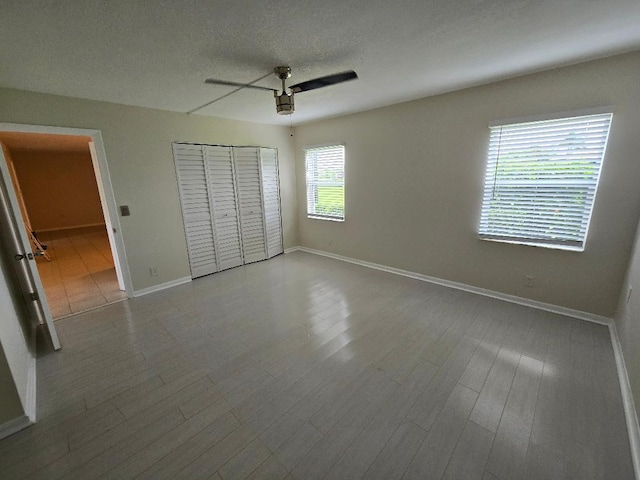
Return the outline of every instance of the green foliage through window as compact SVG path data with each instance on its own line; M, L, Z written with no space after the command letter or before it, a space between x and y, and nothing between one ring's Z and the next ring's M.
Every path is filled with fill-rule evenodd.
M610 113L585 116L498 126L491 128L484 194L479 233L481 238L582 249L585 241L612 117Z
M344 192L344 146L340 145L330 146L305 149L306 184L307 188L307 213L310 218L324 218L338 220L344 220L345 209Z

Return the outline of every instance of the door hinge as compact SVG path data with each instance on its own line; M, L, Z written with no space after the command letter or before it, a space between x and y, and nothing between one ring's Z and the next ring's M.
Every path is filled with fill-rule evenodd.
M29 295L32 301L38 301L40 298L38 292L31 292Z

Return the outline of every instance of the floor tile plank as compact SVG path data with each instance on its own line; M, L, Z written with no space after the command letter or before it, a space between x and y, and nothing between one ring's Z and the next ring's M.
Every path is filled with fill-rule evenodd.
M402 478L407 480L412 479L421 479L426 471L433 478L441 478L458 443L478 396L476 392L458 384L453 390L446 403Z
M526 456L529 445L539 386L543 368L542 362L523 355L520 359L517 370L501 420L493 444L486 469L500 478L522 478L526 462Z

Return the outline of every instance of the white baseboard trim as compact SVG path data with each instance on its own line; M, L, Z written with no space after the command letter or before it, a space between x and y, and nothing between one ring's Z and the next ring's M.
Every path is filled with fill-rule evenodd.
M35 229L33 230L37 232L35 233L45 232L58 231L76 229L80 228L84 228L100 226L105 226L107 225L103 222L100 223L82 224L81 225L62 227L42 229Z
M615 322L611 322L609 326L611 339L615 358L626 422L630 444L630 448L636 479L640 479L640 428L636 409L627 369L625 363L622 349Z
M613 322L610 318L582 311L516 296L456 282L429 276L396 268L352 258L324 251L312 249L304 246L300 246L289 250L293 251L297 250L313 254L327 257L350 263L407 277L476 294L485 296L509 302L579 319L603 325L608 326Z
M294 252L300 250L301 247L297 246L295 246L290 248L284 249L284 253L286 254Z
M139 297L169 288L177 286L186 283L193 281L191 277L184 277L178 279L167 282L149 287L139 290L133 291L133 297Z
M0 440L1 440L15 433L28 427L34 423L26 415L21 416L6 422L0 426Z
M36 400L36 387L37 383L36 366L37 365L36 358L33 358L28 372L26 396L25 414L32 423L36 423L36 413L37 409Z

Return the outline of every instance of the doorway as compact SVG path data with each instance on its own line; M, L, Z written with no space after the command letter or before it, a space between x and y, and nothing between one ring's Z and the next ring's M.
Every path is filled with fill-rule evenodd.
M128 298L131 292L130 280L115 210L115 201L111 188L100 132L91 130L0 124L0 140L26 233L29 239L51 315L55 320Z

